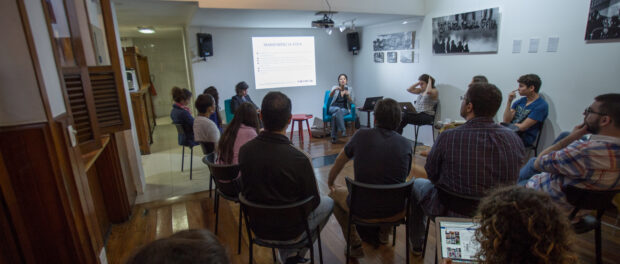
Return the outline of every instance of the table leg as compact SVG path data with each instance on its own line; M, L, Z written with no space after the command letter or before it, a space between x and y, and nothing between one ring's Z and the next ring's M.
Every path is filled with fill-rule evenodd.
M370 111L367 111L367 121L368 119L367 127L370 128L371 128L371 122Z
M298 126L300 142L303 146L303 130L302 123L303 125L302 121L303 122L302 120L298 120Z
M309 123L308 119L306 119L307 129L308 127L309 140L312 138L311 129L309 125Z
M292 139L294 128L295 121L293 120L291 120L291 128L290 139L292 142Z

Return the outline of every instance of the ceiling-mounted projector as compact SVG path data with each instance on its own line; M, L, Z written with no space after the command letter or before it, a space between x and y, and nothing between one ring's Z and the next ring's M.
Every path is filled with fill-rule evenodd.
M321 11L316 13L316 15L320 15L323 14L323 18L318 20L312 21L311 26L314 28L333 28L334 26L334 22L330 17L330 15L332 15L337 12L323 11Z

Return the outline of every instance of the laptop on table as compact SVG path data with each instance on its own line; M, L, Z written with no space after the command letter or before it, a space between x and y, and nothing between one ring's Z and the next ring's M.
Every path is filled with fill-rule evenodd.
M379 96L377 97L367 97L365 100L365 102L363 108L360 110L366 111L370 111L374 110L375 104L380 100L384 97L383 96Z
M402 112L405 113L417 113L417 112L412 103L408 102L399 102L400 107Z
M475 255L479 250L480 246L475 237L475 232L480 226L477 219L467 218L437 217L435 220L436 226L437 248L438 263L442 263L444 259L451 259L453 263L477 263L476 260Z

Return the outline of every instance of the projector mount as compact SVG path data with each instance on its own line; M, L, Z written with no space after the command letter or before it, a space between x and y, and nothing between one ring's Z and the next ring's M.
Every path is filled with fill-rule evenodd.
M338 13L334 11L320 11L315 13L315 15L323 15L323 18L318 20L312 21L311 26L314 28L333 28L334 26L334 21L330 18L334 16L332 15Z

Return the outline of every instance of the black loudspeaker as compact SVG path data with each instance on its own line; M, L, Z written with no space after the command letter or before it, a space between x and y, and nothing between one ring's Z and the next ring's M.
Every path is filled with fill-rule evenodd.
M359 50L360 49L359 34L358 32L351 32L353 33L348 33L347 36L348 51L352 51L355 52Z
M198 48L199 56L202 57L208 57L213 56L213 45L212 38L211 34L201 33L197 33Z

